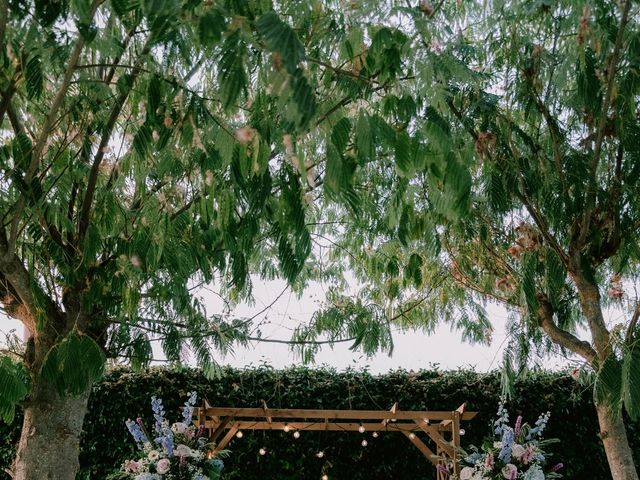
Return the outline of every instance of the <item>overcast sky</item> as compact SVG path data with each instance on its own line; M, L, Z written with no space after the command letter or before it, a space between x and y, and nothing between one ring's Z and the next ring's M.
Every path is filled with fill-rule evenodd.
M430 336L420 332L397 333L394 337L395 348L391 357L382 352L368 359L363 353L350 351L348 343L337 345L332 349L326 346L316 359L316 365L327 365L341 370L348 367L367 368L374 373L383 373L391 369L403 368L408 370L426 368L436 364L442 369L471 368L483 372L500 367L502 351L507 342L504 327L507 316L505 309L490 305L489 312L494 328L492 345L470 345L462 342L460 333L450 331L448 326L442 326ZM261 330L263 338L290 339L293 328L301 322L308 322L317 306L317 298L324 298L324 293L311 289L298 301L296 295L287 291L263 314L255 320L262 320ZM267 363L278 368L300 363L299 359L287 345L257 342L253 342L250 348L236 348L233 354L218 358L220 363L240 367ZM254 284L255 302L254 306L240 305L233 311L236 316L252 316L274 301L284 288L285 282L274 281L264 284ZM223 302L212 293L206 296L208 313L218 313L222 310ZM0 315L0 331L5 332L15 329L22 336L22 328L18 322L8 320ZM544 365L551 368L566 364L560 359L546 359Z

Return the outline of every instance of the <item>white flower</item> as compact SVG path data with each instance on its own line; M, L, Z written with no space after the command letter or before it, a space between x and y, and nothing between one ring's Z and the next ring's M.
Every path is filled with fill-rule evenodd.
M182 422L177 422L172 425L171 429L174 434L184 434L188 428L186 424Z
M148 459L153 462L159 459L160 457L160 452L157 450L151 450L148 454Z
M518 444L514 444L511 449L513 457L517 459L521 458L524 453L525 453L525 449L522 445Z
M183 444L179 444L175 449L174 452L175 456L184 457L188 457L192 456L192 450L188 446Z
M471 480L474 475L474 469L470 467L465 467L461 470L460 475L460 480Z
M499 442L493 442L493 447L497 449L501 449L502 447L502 442L497 441Z

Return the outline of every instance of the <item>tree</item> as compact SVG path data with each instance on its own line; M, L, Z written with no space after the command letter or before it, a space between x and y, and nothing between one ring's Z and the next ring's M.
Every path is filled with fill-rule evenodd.
M78 441L91 384L101 375L107 358L124 358L137 368L151 361L150 337L160 334L168 361L179 362L185 342L209 373L215 365L211 352L248 339L247 322L207 314L198 295L198 285L218 282L229 300L250 296L250 269L267 277L281 276L294 283L311 252L311 239L305 220L305 191L316 179L313 167L294 155L294 138L322 128L333 109L347 105L357 94L338 99L331 80L311 85L304 69L316 69L315 80L328 68L304 52L329 52L340 14L306 2L282 2L276 14L270 2L125 0L61 1L0 0L0 166L2 173L0 196L0 296L5 313L22 322L31 334L19 362L8 356L0 358L0 413L10 421L19 402L25 410L24 423L14 468L15 479L74 479L78 468ZM290 16L299 34L282 19Z
M624 287L638 282L639 252L637 238L640 223L638 174L640 29L637 5L632 2L499 2L482 9L475 4L423 3L396 8L397 30L404 32L396 65L399 78L378 102L363 107L355 123L349 122L347 108L336 119L326 146L325 193L358 208L358 218L323 233L349 254L349 266L364 286L356 299L336 297L334 305L316 314L314 323L299 329L297 339L313 339L325 334L343 336L343 318L353 314L376 319L383 325L430 329L439 321L451 322L470 341L482 342L491 335L491 325L484 308L487 302L504 303L512 313L510 327L513 337L504 366L508 377L523 368L531 350L575 354L592 372L602 439L614 479L639 479L625 433L624 414L638 419L640 403L640 301L624 294ZM630 312L614 326L606 321L603 309L630 306ZM322 212L328 218L344 218L344 209L335 206ZM357 163L353 180L345 184L342 175ZM368 53L375 48L375 37L364 27L371 40Z
M0 286L4 310L32 332L21 362L2 357L0 410L9 419L17 402L24 406L25 416L14 478L75 478L78 441L90 386L102 371L106 358L126 358L135 366L143 366L151 359L150 336L161 336L167 359L178 362L185 341L206 369L214 366L212 350L248 340L248 323L205 312L197 286L217 282L230 300L250 296L250 271L268 278L280 275L300 289L311 278L339 279L347 265L364 283L361 298L351 299L334 289L332 307L318 313L311 328L301 328L294 339L304 345L325 331L330 341L348 338L367 351L391 346L390 325L430 328L437 320L454 320L470 338L479 339L491 328L481 304L489 296L514 306L521 317L522 351L548 338L583 356L598 372L597 390L609 401L598 406L605 445L615 479L637 479L621 418L621 404L634 416L637 403L637 320L628 321L627 336L612 336L604 323L599 290L611 272L633 279L636 264L637 186L635 179L638 39L637 15L628 0L619 6L599 3L495 3L486 11L474 3L317 2L101 0L91 2L0 0L0 163L3 173L0 194ZM580 341L572 329L583 320L593 332L593 345ZM322 239L336 245L329 257L311 247Z

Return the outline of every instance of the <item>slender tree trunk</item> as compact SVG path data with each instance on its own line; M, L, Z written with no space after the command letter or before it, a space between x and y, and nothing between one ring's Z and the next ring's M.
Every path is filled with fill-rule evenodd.
M79 441L83 423L87 408L88 392L78 397L61 398L51 386L39 384L33 386L31 400L25 405L23 426L13 470L14 480L75 480L79 467Z
M613 480L639 480L638 474L635 465L632 451L629 445L625 427L622 418L622 412L612 412L610 408L605 405L597 405L596 409L598 417L600 429L600 433L610 468Z

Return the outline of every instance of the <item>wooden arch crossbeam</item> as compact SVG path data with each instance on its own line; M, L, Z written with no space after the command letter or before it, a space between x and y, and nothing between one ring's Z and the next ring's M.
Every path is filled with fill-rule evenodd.
M399 410L396 403L390 410L335 410L313 409L271 409L265 404L259 408L211 407L206 401L203 406L195 409L194 413L197 417L193 422L208 429L210 441L215 443L214 454L226 447L239 430L344 431L359 432L362 427L368 432L401 432L434 466L441 464L445 466L453 473L459 474L458 452L460 445L460 422L473 419L478 413L466 411L464 404L452 411L407 411ZM442 479L446 476L439 471L437 479Z

